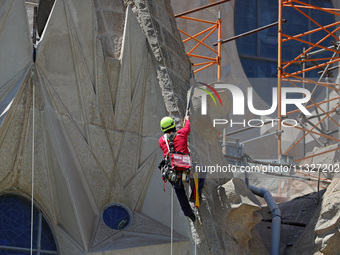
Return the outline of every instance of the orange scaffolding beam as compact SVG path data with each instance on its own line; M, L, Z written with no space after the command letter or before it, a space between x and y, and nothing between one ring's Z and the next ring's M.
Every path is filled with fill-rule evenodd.
M322 112L321 114L316 114L317 121L313 122L297 110L292 111L287 113L286 116L300 113L297 119L299 123L295 128L303 131L302 136L291 144L283 154L282 149L282 133L278 133L278 157L289 152L304 140L306 136L310 135L315 139L324 139L331 143L336 143L340 142L339 135L337 139L333 134L338 132L330 132L323 128L326 122L332 121L339 129L340 125L331 115L339 111L340 105L338 102L331 110L326 111L320 105L328 104L333 101L339 100L339 96L330 99L326 97L325 99L317 102L313 97L317 87L322 87L326 88L330 91L339 91L338 84L326 81L326 82L321 81L325 76L330 67L339 64L340 58L340 40L335 34L340 28L340 21L325 25L321 25L306 12L302 11L305 9L328 13L332 15L340 16L340 9L318 7L298 0L279 0L278 17L279 24L278 27L278 120L278 130L282 130L281 121L284 117L281 113L281 91L283 82L289 82L290 86L301 87L307 84L312 88L311 90L312 97L309 103L305 105L306 108L315 109L315 113ZM286 32L282 33L282 14L283 8L290 8L306 18L306 22L311 22L318 28L298 34L291 35ZM282 52L283 44L293 40L308 45L308 49L305 49L292 60L283 62L282 57ZM316 42L312 42L305 39L301 39L302 36L311 35L321 31L324 33L324 36ZM321 69L321 75L318 81L306 78L308 73L317 69ZM310 66L299 71L288 71L288 67L295 64L308 64ZM336 150L332 149L321 153L295 160L297 162ZM329 47L322 45L324 41L332 37L332 46ZM320 52L330 54L330 57L313 57ZM321 119L320 115L324 115Z
M188 37L182 41L184 44L194 40L195 44L186 54L193 59L192 64L195 73L199 72L213 65L217 65L217 80L220 81L221 79L221 27L222 21L220 17L216 21L212 21L206 20L185 16L185 15L208 8L222 3L230 1L231 0L224 0L214 3L210 4L179 14L175 15L175 18L180 18L196 22L212 25L198 33L192 35L180 29L177 29L184 35ZM217 51L210 46L205 43L206 39L210 37L217 29L217 39L218 37ZM203 47L211 53L217 57L205 56L201 55L192 53L200 47ZM199 37L205 34L206 35L202 38Z

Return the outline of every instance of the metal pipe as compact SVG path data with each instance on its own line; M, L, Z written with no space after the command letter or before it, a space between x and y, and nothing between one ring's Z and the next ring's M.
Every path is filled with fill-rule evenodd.
M314 157L318 156L334 151L340 150L340 148L334 148L336 149L332 149L327 151L323 151L323 152L312 155L296 160L295 159L295 163L308 159Z
M281 220L281 224L295 226L302 227L306 227L307 225L308 224L295 222L289 221L287 221ZM272 222L272 220L270 219L262 219L263 222Z
M254 141L259 140L259 139L274 135L277 135L283 133L283 130L279 131L281 132L277 131L263 135L247 140L240 143L240 144L244 144Z
M194 12L202 10L213 6L218 5L225 2L232 1L230 0L223 0L213 3L203 6L187 11L173 16L176 18L179 17L189 14L190 14Z
M326 73L327 73L330 66L330 64L328 64L322 72L322 73L318 81L319 82L323 79ZM316 91L319 86L317 83L316 85L313 89L311 93L311 97L313 100L313 97ZM327 129L328 128L323 125L325 123L321 122L321 120L319 116L318 119L320 123L320 125L323 130ZM330 98L327 98L328 96L328 87L326 87L326 99L327 100ZM319 114L318 108L315 108L316 113ZM332 58L334 58L336 54L337 53L333 53ZM339 46L335 49L338 50ZM305 104L303 105L309 105L307 104L309 103ZM316 63L317 65L319 64L317 63ZM330 104L328 103L327 103L328 105ZM328 109L327 111L329 111Z
M222 149L223 155L227 155L227 146L226 148L227 139L226 128L224 128L223 131L222 145L225 145L221 147L223 148Z
M332 131L327 132L327 135L331 135L336 133L340 131L337 129Z
M303 129L302 133L303 131L303 145L302 143L303 147L302 149L303 151L303 157L305 157L306 153L306 141L305 136L306 138L305 132ZM303 62L302 65L302 69L305 70L306 68L306 62ZM303 72L302 76L304 80L306 77L306 72ZM306 85L304 81L302 84L303 89L304 88L305 90ZM305 52L306 48L304 46L303 48L303 52ZM305 58L304 56L303 61Z
M321 143L314 133L310 132L307 134L310 134L313 138L319 145L321 147L323 147L322 143ZM299 123L304 130L308 130L305 124L298 120Z
M323 52L327 50L325 49L321 49L319 50L318 50L311 52L306 53L305 55L307 58ZM333 45L329 47L326 48L328 49L332 49L336 46Z
M330 96L329 93L330 95L329 89L330 88L326 87L326 100L329 100ZM327 133L329 130L329 119L328 117L326 122L326 124L325 122ZM330 106L329 101L326 105L326 112L329 112L330 110ZM328 83L330 79L327 74L327 77L325 79ZM328 71L330 69L329 67Z
M277 110L278 116L278 123L277 127L278 132L281 132L282 128L281 123L282 119L281 110L281 96L282 90L281 92L282 72L282 5L282 0L279 0L278 13L278 69L278 75L277 73L278 81L278 112ZM282 153L282 148L281 143L282 145L282 138L280 133L278 136L278 144L277 146L278 158L279 160Z
M237 35L227 39L221 40L213 44L213 46L217 46L220 41L221 44L226 43L230 41L235 40L248 35L264 30L278 25L279 23L280 22L276 22L269 24L247 32ZM283 19L282 22L283 23L284 23L288 20Z
M222 41L221 43L222 29L222 21L220 17L221 15L219 11L219 16L217 21L218 31L218 51L217 62L218 66L217 69L217 75L218 81L221 81L221 47Z
M249 188L254 194L264 198L267 203L267 204L271 211L272 215L272 236L271 255L279 255L280 249L280 241L281 221L281 212L270 192L264 188L258 188L254 186L250 185L249 184Z
M226 134L228 136L232 135L245 131L255 128L260 127L262 127L262 125L260 126L250 126L238 129L234 131L232 131ZM266 125L270 123L273 123L273 120L268 120L270 121L266 121L262 124L265 125Z
M328 73L330 73L330 72L338 69L338 66L334 66L328 69ZM324 71L319 71L318 73L320 76L323 72ZM328 83L330 83L329 81Z
M247 187L249 188L249 182L248 175L248 171L245 171L245 182ZM243 159L243 163L245 167L248 166L247 158L244 154L242 157ZM241 145L242 146L242 150L244 151L244 147L245 146Z

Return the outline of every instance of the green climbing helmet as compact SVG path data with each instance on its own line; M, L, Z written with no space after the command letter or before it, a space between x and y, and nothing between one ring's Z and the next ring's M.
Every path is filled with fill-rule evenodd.
M164 133L165 132L171 129L175 128L175 124L174 120L170 117L166 117L162 118L162 119L160 123L161 129Z

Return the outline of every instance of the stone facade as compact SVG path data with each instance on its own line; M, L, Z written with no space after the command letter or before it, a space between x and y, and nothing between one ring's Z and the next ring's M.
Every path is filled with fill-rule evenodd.
M167 184L164 193L157 164L163 158L157 142L160 135L159 120L166 115L172 115L176 120L179 127L184 116L190 80L190 63L185 54L170 1L152 0L119 1L97 0L56 0L38 44L36 63L32 58L32 46L24 2L15 0L0 0L0 43L1 55L0 72L0 194L10 193L32 198L45 215L55 235L60 254L163 254L170 251L170 214L171 187ZM255 227L260 218L256 211L260 208L259 201L247 190L243 181L232 178L232 174L218 174L207 177L199 214L197 247L202 254L267 254ZM200 115L200 96L196 89L191 108L192 129L190 139L192 157L197 165L225 164L216 132L211 125L212 118L223 118L230 108L227 102L223 109L205 116ZM181 212L179 205L175 199L174 208L174 254L192 254L194 250L195 234L194 227ZM103 207L116 201L127 206L133 214L133 220L128 229L119 231L108 228L101 219ZM244 82L248 84L240 65L234 44L227 47L228 60L224 64L224 77L232 83L236 81L239 74ZM320 223L316 230L321 251L331 254L338 235L331 232ZM234 3L230 2L226 8L226 13L232 13ZM222 93L223 101L228 102L228 95ZM325 207L325 217L333 207ZM226 34L233 34L233 29L226 29ZM232 16L227 17L232 25ZM214 8L209 11L215 16ZM34 185L32 194L32 177Z
M166 184L166 191L162 192L162 183L157 165L163 156L157 144L160 135L159 120L166 115L174 116L179 127L184 116L190 73L190 66L178 33L169 1L113 1L87 0L77 1L57 0L54 4L37 46L36 63L32 58L32 45L23 1L8 0L0 1L1 15L0 37L2 57L10 60L0 62L1 112L0 141L1 173L0 192L21 195L29 198L33 195L35 203L45 215L55 235L60 254L118 254L149 253L157 247L153 254L163 254L170 246L170 216L171 186ZM206 131L198 119L192 122L193 157L198 162L223 164L224 160L216 134ZM192 227L174 200L174 237L173 253L192 254L194 247ZM133 220L128 229L119 231L108 228L101 219L102 208L113 202L123 203L132 212ZM230 175L207 180L206 190L207 194L230 179ZM209 223L204 225L202 238L219 229ZM223 235L204 246L207 252L213 254L214 242L223 242ZM199 107L192 107L192 114L198 116ZM223 253L230 247L220 246ZM238 243L233 243L236 251ZM215 198L206 198L211 202Z

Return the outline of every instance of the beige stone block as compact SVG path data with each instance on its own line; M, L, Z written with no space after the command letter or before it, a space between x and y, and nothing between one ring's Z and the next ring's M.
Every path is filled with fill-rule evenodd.
M219 221L223 224L225 230L232 236L241 247L247 248L249 240L252 238L251 234L251 230L255 225L261 221L261 217L256 211L260 209L260 204L256 198L246 186L242 180L235 178L223 185L219 187L218 191L219 197L219 201L221 204L220 210L216 213L216 217L222 220Z

